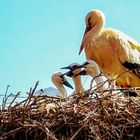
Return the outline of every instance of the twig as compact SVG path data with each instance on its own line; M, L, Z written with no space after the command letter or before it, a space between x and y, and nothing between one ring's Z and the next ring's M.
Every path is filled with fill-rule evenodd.
M11 107L11 106L19 95L20 95L20 92L19 92L15 95L14 99L13 99L8 107L8 111Z

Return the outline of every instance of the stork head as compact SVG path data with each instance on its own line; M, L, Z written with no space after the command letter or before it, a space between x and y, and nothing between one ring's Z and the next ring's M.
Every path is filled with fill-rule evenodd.
M72 63L71 65L61 68L62 69L69 69L71 71L66 72L65 75L69 77L72 77L79 73L81 70L81 66L77 63Z
M73 70L78 69L76 68L80 65L77 63L73 63L68 66L60 68L62 69L66 69Z
M83 37L81 45L79 52L79 56L80 54L84 48L83 41L84 43L84 38L89 31L97 25L101 25L101 27L103 27L105 22L105 18L103 12L99 10L92 10L94 11L90 11L87 15L85 19L86 27Z
M75 75L75 76L82 75L88 75L92 76L92 77L97 75L100 74L100 70L96 62L92 60L87 60L86 62L79 66L84 69L80 71L81 72Z
M63 74L60 72L53 74L52 77L52 82L55 84L64 85L72 89L73 89L72 85L66 80L65 74Z

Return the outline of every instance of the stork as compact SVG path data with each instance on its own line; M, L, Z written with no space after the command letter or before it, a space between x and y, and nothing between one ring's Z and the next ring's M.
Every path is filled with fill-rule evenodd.
M81 71L79 71L81 72L77 74L74 76L81 75L89 75L94 78L94 79L96 83L96 88L101 91L106 91L110 89L110 88L115 90L116 88L116 91L114 91L110 92L114 94L118 93L118 90L123 91L119 93L121 94L124 93L124 95L133 96L135 96L135 98L138 94L139 93L131 90L123 90L123 88L121 89L117 89L114 82L115 82L115 80L111 81L111 82L107 80L101 72L99 68L99 67L95 61L91 60L87 60L86 62L81 65L78 66L81 68L85 68ZM108 92L105 92L104 95L108 95Z
M94 60L99 66L99 67L103 73L106 77L115 78L116 78L116 83L118 86L125 87L135 87L140 86L140 45L135 41L134 40L123 33L117 30L109 28L104 28L105 22L105 18L103 13L99 10L94 10L90 12L89 12L86 17L85 19L86 23L86 28L81 45L81 47L79 53L80 54L84 48L85 52L86 58L88 60Z
M79 73L80 73L81 69L82 68L80 68L78 63L74 63L70 65L62 68L60 69L69 69L70 71L69 70L66 74L65 72L66 76L71 77L74 83L75 89L75 93L77 94L81 94L85 91L81 81L81 76L80 75L76 76L75 75Z
M59 97L61 99L66 99L67 95L67 92L64 86L64 85L72 89L73 89L73 88L70 83L66 80L65 74L60 73L62 72L56 72L58 73L54 73L51 78L53 83L57 88L57 92L56 97ZM39 109L43 111L46 110L47 113L51 112L55 113L53 112L57 112L55 111L58 110L59 107L58 104L54 103L47 103L47 104L43 101L45 100L40 100L42 101L38 101L37 104L41 104L41 106L39 106ZM44 93L44 90L42 89L41 88L40 92Z
M98 89L103 90L107 90L109 87L109 82L107 82L107 78L106 80L105 76L102 75L100 70L99 67L95 61L91 60L87 60L86 62L79 66L79 67L83 68L82 67L84 68L81 72L74 76L81 75L89 75L93 78L94 78Z
M66 98L67 96L67 92L63 85L64 85L72 89L73 89L73 88L70 83L66 80L65 75L64 77L65 74L60 73L62 72L57 72L59 73L54 73L52 76L52 81L53 83L57 88L59 92L58 93L56 96L63 98Z

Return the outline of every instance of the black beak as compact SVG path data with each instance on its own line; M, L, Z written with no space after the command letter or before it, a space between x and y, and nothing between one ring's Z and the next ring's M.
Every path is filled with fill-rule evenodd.
M62 79L64 75L68 76L69 77L75 76L74 75L72 71L72 70L69 71L61 75L61 77Z
M66 80L65 80L63 84L68 87L72 89L74 89L70 83Z
M69 69L70 70L71 69L70 66L65 66L67 67L63 67L60 69Z
M69 72L65 73L60 76L63 80L63 85L64 85L72 89L74 89L70 83L65 79L64 80L64 75L68 75L66 74Z
M75 76L74 75L72 71L68 71L66 74L66 76L71 77Z
M68 69L72 71L79 68L83 68L85 66L81 65L75 65L71 66L68 66L60 68L63 69Z
M87 72L84 70L82 70L82 71L75 75L75 77L79 75L87 75Z

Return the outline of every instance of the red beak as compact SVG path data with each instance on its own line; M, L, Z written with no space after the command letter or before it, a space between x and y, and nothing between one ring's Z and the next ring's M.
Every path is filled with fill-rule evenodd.
M89 26L87 26L84 33L81 45L79 52L79 56L80 55L84 47L83 45L83 41L85 36L87 32L91 30L91 27Z

